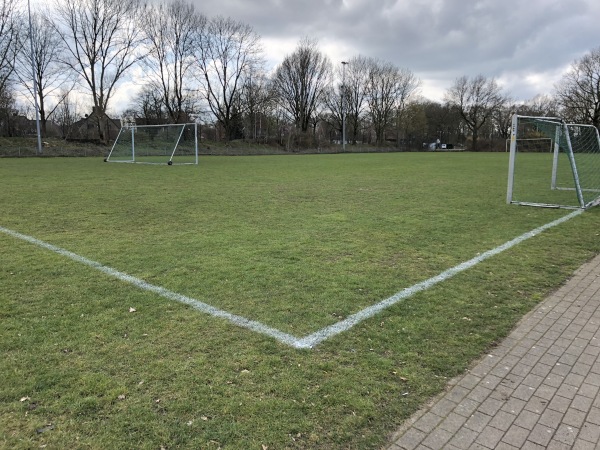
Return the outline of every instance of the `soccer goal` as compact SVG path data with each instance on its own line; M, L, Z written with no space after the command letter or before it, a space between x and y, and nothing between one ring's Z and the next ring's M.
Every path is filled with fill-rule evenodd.
M581 208L585 209L599 202L600 198L600 136L595 126L579 124L569 124L557 117L539 117L523 116L514 114L512 121L507 199L507 203L535 206L576 209Z
M155 125L135 125L134 123L125 121L114 143L108 156L104 161L109 162L114 162L175 165L182 164L198 164L198 136L196 123Z

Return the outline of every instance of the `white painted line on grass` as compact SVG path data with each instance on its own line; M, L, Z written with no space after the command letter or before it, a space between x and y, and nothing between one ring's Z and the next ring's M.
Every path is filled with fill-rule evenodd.
M500 246L481 254L476 257L471 259L445 271L436 276L407 288L376 304L362 310L333 325L324 328L304 338L298 343L298 347L306 348L310 348L333 336L348 330L359 323L367 319L372 317L380 312L417 293L423 291L464 271L487 259L496 255L548 229L571 219L581 214L584 210L576 210L568 215L526 233Z
M225 319L241 327L249 329L272 337L285 344L295 347L298 338L267 326L259 322L248 319L214 307L195 299L182 295L159 286L153 285L144 281L74 253L27 235L22 234L2 227L0 227L1 232L41 247L98 270L110 276L133 285L141 289L153 292L165 298L186 304L200 311L216 317Z
M271 337L286 345L299 349L306 349L311 348L332 337L348 330L359 323L419 292L423 291L464 271L487 259L492 257L546 230L578 216L584 210L576 210L568 215L526 233L500 246L481 254L446 271L436 276L407 288L380 302L356 313L339 322L315 332L303 338L299 338L255 321L219 309L200 301L149 283L61 248L32 237L0 226L0 232L36 245L98 270L110 276L133 285L141 289L153 292L165 298L186 304L204 313L227 320L236 325Z

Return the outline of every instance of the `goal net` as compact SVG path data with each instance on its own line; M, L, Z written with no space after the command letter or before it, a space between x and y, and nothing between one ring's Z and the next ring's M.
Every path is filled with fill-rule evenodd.
M197 127L196 123L186 124L144 125L138 125L125 121L116 139L108 156L105 161L114 162L179 165L177 164L198 164L198 144Z
M509 203L548 207L567 208L588 208L600 200L600 136L595 126L579 124L568 124L556 117L535 117L514 115L512 123L507 201Z

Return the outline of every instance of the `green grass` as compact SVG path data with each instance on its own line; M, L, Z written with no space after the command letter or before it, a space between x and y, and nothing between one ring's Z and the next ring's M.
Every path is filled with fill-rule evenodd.
M398 424L507 333L520 317L567 278L577 266L600 251L597 209L593 209L402 303L311 350L294 350L270 339L125 284L68 259L0 233L0 380L0 448L161 448L378 448ZM505 205L507 154L435 154L202 157L199 166L168 167L102 163L100 159L0 160L0 226L27 234L147 281L298 336L311 333L384 298L563 215L567 212Z

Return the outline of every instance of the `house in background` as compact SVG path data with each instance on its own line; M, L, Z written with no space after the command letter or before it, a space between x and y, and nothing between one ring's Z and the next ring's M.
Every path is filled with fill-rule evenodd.
M97 141L105 143L115 139L118 135L121 127L120 120L116 120L111 118L99 108L93 106L92 113L80 120L74 123L71 128L71 132L67 139L73 140L92 141Z

